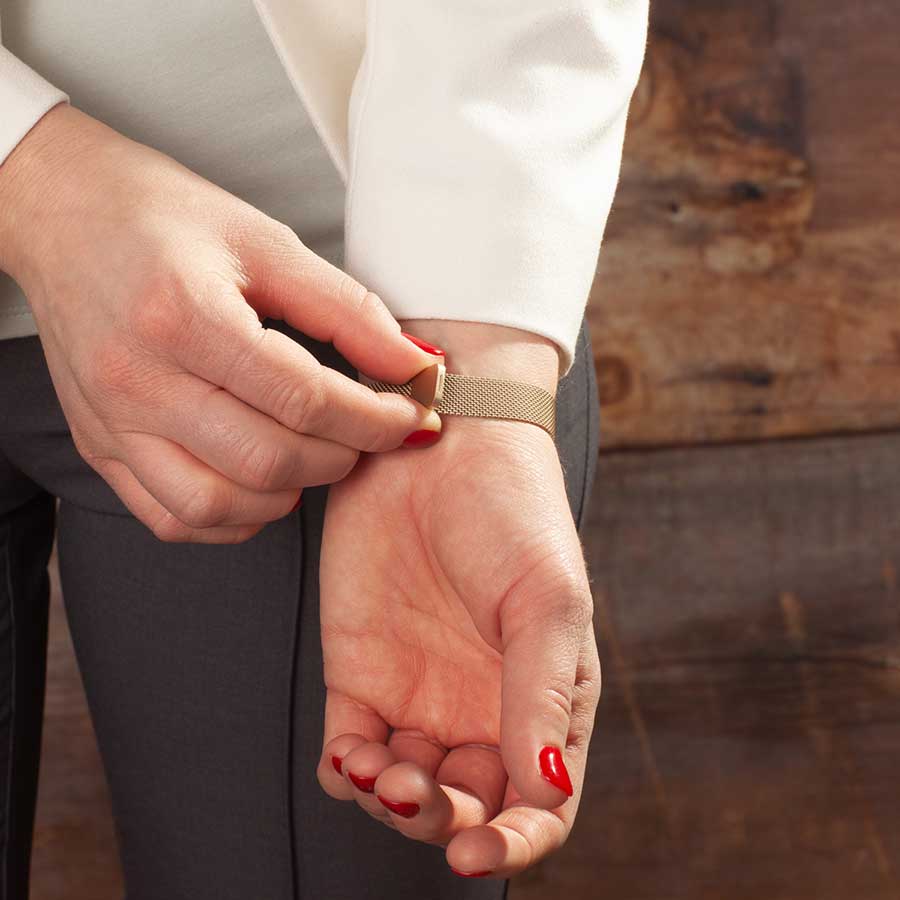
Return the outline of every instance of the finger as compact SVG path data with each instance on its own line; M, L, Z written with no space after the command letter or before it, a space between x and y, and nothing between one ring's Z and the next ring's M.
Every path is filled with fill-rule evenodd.
M245 292L255 308L266 316L283 320L298 330L320 341L331 343L356 368L379 380L402 384L434 361L434 355L428 354L403 336L399 324L380 299L345 272L313 253L289 229L260 229L249 236L242 250L242 258L249 280Z
M455 748L447 755L436 780L414 763L400 762L388 768L379 776L375 788L377 798L391 814L398 829L411 839L444 845L458 832L487 822L499 811L506 782L506 774L499 754L494 750L478 747Z
M461 831L447 845L446 860L456 874L472 877L488 877L509 878L534 864L564 843L569 833L569 825L554 811L519 805L515 805L502 812L490 823Z
M326 694L323 741L323 749L317 769L317 777L325 792L338 799L353 800L353 787L343 775L343 758L357 746L373 741L384 743L388 736L389 727L376 711L355 701L343 694L329 689Z
M584 759L567 758L578 665L584 646L592 640L591 599L586 579L573 579L574 584L553 582L550 590L536 590L526 582L504 601L501 616L503 663L501 698L501 752L512 783L524 800L547 809L553 809L571 797L574 789L568 767L583 767ZM594 686L599 697L599 678ZM583 690L579 696L583 698L590 695Z
M264 328L235 286L217 283L207 289L209 296L191 297L193 312L163 307L163 312L142 312L143 341L173 359L181 368L222 389L296 433L312 435L357 449L373 452L397 448L410 435L418 431L440 432L440 416L402 394L374 391L342 373L322 364L307 350L289 336L277 330ZM415 348L421 360L408 377L422 370L434 358Z
M339 481L351 471L358 459L358 451L342 444L316 437L298 434L241 401L223 389L216 388L198 379L190 379L191 384L186 385L179 405L158 408L162 434L182 446L194 456L237 484L257 492L292 490Z
M380 820L391 821L388 812L375 796L375 783L383 771L397 761L388 746L381 742L367 742L356 747L344 756L342 767L343 774L353 791L353 796L358 805L371 815Z
M451 840L447 848L447 859L450 866L460 874L508 878L538 862L560 847L567 839L576 815L599 690L600 672L594 636L592 632L582 645L577 666L567 755L575 780L575 796L557 809L543 809L521 799L514 785L510 782L502 802L503 810L485 825L460 831Z
M181 446L160 436L148 434L121 436L129 468L147 492L180 521L194 528L207 528L223 525L250 525L270 522L285 516L295 508L299 495L297 491L256 492L235 484L199 460Z
M124 463L111 459L93 460L94 466L132 514L147 527L162 541L179 543L232 544L244 542L257 534L265 525L223 526L201 529L188 526L175 517L147 492Z
M391 734L387 744L397 760L410 762L414 763L432 777L436 775L447 754L447 749L437 741L429 737L420 731L408 729L395 729Z

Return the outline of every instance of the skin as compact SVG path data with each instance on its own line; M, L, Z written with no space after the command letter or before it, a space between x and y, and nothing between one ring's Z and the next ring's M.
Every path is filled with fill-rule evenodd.
M309 251L289 229L152 149L137 144L65 104L46 114L0 168L0 268L15 277L28 296L57 393L79 452L141 521L164 541L239 543L292 510L304 485L331 483L322 550L321 601L327 704L319 782L329 795L356 804L411 839L446 845L448 863L461 872L507 877L542 858L566 841L577 809L600 682L588 581L553 441L535 425L448 417L444 420L399 394L378 394L320 364L295 342L260 323L278 318L319 341L331 341L356 368L380 380L403 383L435 360L401 336L401 327L376 295ZM481 323L426 320L403 323L404 329L446 350L451 370L530 381L555 391L559 358L553 343L534 334ZM537 756L547 744L562 749L575 792L571 798L541 776ZM404 437L422 429L442 432L439 441L426 449L402 449ZM388 811L377 796L420 807L409 819ZM350 773L376 778L374 793L359 791Z
M318 776L323 789L337 799L356 801L366 812L412 839L445 845L448 864L461 872L508 878L549 854L566 840L576 815L600 685L600 671L592 624L592 601L580 545L568 505L559 460L550 436L534 425L446 416L440 441L427 450L368 456L329 494L320 572L322 634L327 692L325 735ZM405 322L405 326L445 349L451 370L536 381L551 390L556 380L557 354L541 338L497 326L480 326L477 336L469 323ZM571 799L541 776L537 756L546 744L562 748L575 791ZM419 805L419 813L409 818L389 812L378 798ZM349 775L376 777L373 794L358 790ZM361 555L361 536L370 536Z
M358 368L386 381L406 381L429 363L429 356L401 336L400 327L378 297L306 248L292 231L154 150L133 142L68 105L59 105L43 117L0 168L0 267L16 279L29 299L53 381L79 452L116 492L133 514L163 540L225 543L245 540L293 509L303 487L337 481L353 469L360 451L393 450L414 430L441 428L438 416L400 395L378 394L322 365L295 341L261 324L262 317L281 319L317 340L330 341Z

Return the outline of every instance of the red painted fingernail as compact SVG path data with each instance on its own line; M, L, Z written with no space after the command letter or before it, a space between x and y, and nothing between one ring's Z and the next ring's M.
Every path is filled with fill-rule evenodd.
M419 804L411 802L399 802L391 801L379 794L376 798L389 810L395 814L405 818L411 818L418 814L420 810Z
M290 512L292 513L301 507L302 503L302 492Z
M343 774L342 769L342 758L336 755L332 755L331 759L333 767L338 774Z
M554 786L562 790L569 796L573 796L573 790L570 778L565 765L561 751L556 746L546 746L540 751L539 758L541 775Z
M417 448L429 446L433 444L440 438L441 432L424 429L412 432L403 442L403 446L409 448Z
M463 872L452 867L450 867L452 872L457 875L463 877L484 877L490 875L492 871L488 870L468 873L469 872Z
M423 340L405 332L401 332L402 336L410 341L418 347L430 354L443 357L446 353L444 351Z
M375 777L363 776L356 775L351 772L347 772L348 776L352 783L361 791L368 793L373 793L376 779Z

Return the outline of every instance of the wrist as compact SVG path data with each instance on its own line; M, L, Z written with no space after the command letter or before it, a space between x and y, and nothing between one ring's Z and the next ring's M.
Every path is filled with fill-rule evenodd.
M555 394L558 382L559 352L554 342L538 334L515 328L478 322L435 319L408 319L400 321L403 330L434 345L445 352L447 371L455 373L518 381L536 385Z
M64 182L59 177L74 159L90 153L92 128L85 126L95 121L66 103L61 103L49 110L22 139L0 167L0 268L22 284L45 254L45 240L56 210L64 201Z

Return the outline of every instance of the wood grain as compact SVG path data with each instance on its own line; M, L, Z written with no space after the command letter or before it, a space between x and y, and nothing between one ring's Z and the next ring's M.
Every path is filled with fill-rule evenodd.
M603 455L586 541L595 590L598 632L606 676L582 809L570 846L516 882L511 900L618 898L622 900L895 900L900 892L900 671L900 476L900 434Z
M883 0L850 5L832 0L662 0L652 5L652 27L646 67L632 107L621 182L589 308L604 415L604 448L701 443L888 428L900 424L900 119L892 112L900 107L899 3Z

